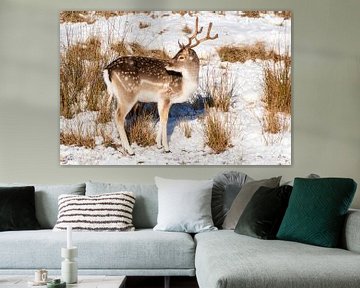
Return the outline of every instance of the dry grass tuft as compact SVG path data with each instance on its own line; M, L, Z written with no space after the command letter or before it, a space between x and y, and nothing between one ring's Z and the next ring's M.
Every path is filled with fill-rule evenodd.
M286 11L274 11L275 15L276 15L285 19L285 20L293 18L292 17L292 12L288 10L284 10Z
M67 127L66 131L64 131L64 130L60 132L60 144L70 146L78 146L88 148L94 148L96 145L94 136L90 129L85 129L82 123L77 123L75 126L71 127Z
M106 95L102 97L101 104L100 102L100 107L98 115L96 121L99 124L104 124L111 121L112 119L111 100L111 98L106 94Z
M277 54L274 50L267 50L263 42L257 42L253 45L233 46L224 46L219 48L218 51L219 56L221 59L221 61L234 62L239 62L243 63L249 60L257 60L255 59L263 60L276 59L280 59L281 56Z
M116 150L117 150L122 146L120 145L115 143L110 133L104 129L104 127L103 126L100 130L99 128L99 135L103 138L103 142L101 143L106 147L110 147Z
M214 153L218 154L223 152L232 146L231 143L231 127L230 122L227 115L217 113L216 109L207 109L206 115L204 119L204 143L212 149Z
M287 52L282 56L282 61L274 62L265 64L264 69L264 75L263 94L264 92L263 100L265 104L266 109L270 112L276 113L281 112L288 114L291 114L291 58Z
M116 52L119 57L122 56L139 56L150 57L167 60L171 58L166 52L164 49L148 49L144 47L144 46L137 42L126 43L123 41L117 41L119 42L112 43L110 47L112 50Z
M188 121L185 119L183 119L180 123L180 127L183 132L185 137L187 138L191 138L192 134L192 128Z
M66 118L71 118L76 114L83 111L97 111L101 108L101 104L105 96L105 84L102 77L102 71L104 67L109 61L110 57L108 53L101 51L101 42L99 38L93 36L82 42L64 44L60 54L60 114Z
M146 55L143 55L149 57L156 58L164 60L168 60L171 59L171 58L164 49L150 49L152 50L148 50Z
M140 21L139 23L139 27L140 29L144 29L150 27L151 26L150 23L148 23Z
M131 13L135 13L135 11L115 11L117 10L109 11L93 11L89 10L85 11L79 11L81 10L77 11L61 11L60 14L60 23L71 22L69 23L74 23L85 22L89 24L90 24L94 23L97 19L97 17L104 17L107 19L111 17L119 16Z
M116 41L118 42L111 43L110 48L112 50L119 56L125 56L130 54L130 53L125 42L123 41Z
M85 15L89 14L88 13L88 11L61 11L60 14L60 23L69 22L73 23L86 22Z
M153 120L153 116L149 113L141 113L136 116L128 127L128 136L130 144L135 143L142 147L152 146L156 144L156 137L155 126Z
M206 75L203 80L201 84L201 88L206 96L206 101L209 106L214 107L218 110L225 112L228 112L232 104L235 94L235 83L227 66L223 71L217 72L214 70L207 70Z
M266 13L266 11L258 10L250 11L251 10L247 11L242 11L242 16L244 17L255 18L259 18L261 17L260 13Z
M288 128L288 124L284 119L287 115L291 115L291 58L287 50L283 56L282 54L280 61L272 61L265 64L263 70L264 76L263 93L264 95L262 100L264 101L266 109L263 116L262 123L263 131L267 133L274 134L284 131ZM267 142L270 142L266 139Z
M263 117L262 121L263 125L263 131L267 133L276 134L282 131L282 128L280 124L279 118L277 113L273 112L266 111Z
M182 32L183 32L187 34L191 34L193 31L187 24L183 27Z
M80 109L80 99L81 93L85 88L87 84L86 79L82 76L85 74L86 68L85 64L79 56L82 52L79 45L75 45L68 47L65 51L60 54L60 115L68 119L73 117Z

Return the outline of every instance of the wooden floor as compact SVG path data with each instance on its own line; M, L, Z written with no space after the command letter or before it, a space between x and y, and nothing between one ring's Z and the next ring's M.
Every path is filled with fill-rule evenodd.
M133 288L137 287L146 288L163 288L164 286L164 277L134 277L128 276L126 282L126 288ZM198 288L197 282L195 277L171 277L170 280L170 287L173 288Z

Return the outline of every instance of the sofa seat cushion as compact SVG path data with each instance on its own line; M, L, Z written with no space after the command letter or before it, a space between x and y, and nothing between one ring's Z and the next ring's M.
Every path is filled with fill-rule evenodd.
M194 269L195 245L191 236L185 233L152 231L152 229L145 229L131 232L73 232L73 244L78 247L78 255L77 260L79 270L104 269L115 269L119 270L134 269ZM0 239L0 269L39 269L39 267L49 269L60 269L62 259L60 254L61 252L61 247L66 247L66 232L60 232L49 230L33 230L29 231L2 232Z
M198 283L200 288L251 288L269 287L280 288L302 288L309 287L316 288L320 287L335 288L357 287L360 282L360 254L341 249L319 247L295 242L276 240L263 240L243 235L240 235L228 230L201 233L195 236L196 248L195 266Z

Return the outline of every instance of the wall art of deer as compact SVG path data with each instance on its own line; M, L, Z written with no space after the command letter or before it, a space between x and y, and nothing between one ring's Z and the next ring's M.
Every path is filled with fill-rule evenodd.
M104 68L103 74L110 100L115 96L117 100L117 106L115 114L115 120L122 145L128 154L133 155L134 153L129 143L124 126L126 116L137 102L153 102L157 103L160 120L159 128L156 140L158 148L164 148L165 152L170 152L167 137L167 124L169 111L172 104L185 102L189 100L198 87L200 62L197 53L192 49L207 40L212 40L218 38L218 34L211 36L212 22L209 23L207 32L205 37L197 40L197 36L202 33L203 27L199 28L199 21L197 16L195 23L194 33L189 37L186 45L178 42L180 49L176 55L170 60L163 60L149 57L131 56L119 57Z

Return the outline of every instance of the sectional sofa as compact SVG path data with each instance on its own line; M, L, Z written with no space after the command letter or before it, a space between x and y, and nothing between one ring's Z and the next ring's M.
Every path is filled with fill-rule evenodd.
M325 287L329 288L334 287L360 287L360 211L353 210L348 212L343 232L342 248L324 248L295 242L275 240L263 240L237 234L230 230L222 230L193 234L178 232L152 231L157 222L158 200L156 185L139 184L99 183L89 182L85 184L71 185L35 185L35 193L36 215L41 226L40 230L0 232L0 275L17 274L28 274L39 268L48 268L50 276L59 274L61 261L60 249L66 245L66 233L52 230L57 218L57 199L60 194L92 195L109 192L124 191L133 191L137 197L133 213L133 223L137 230L130 232L73 232L73 244L78 247L78 258L79 274L91 274L149 276L177 276L196 276L200 288L285 287ZM165 281L165 286L169 286L169 281ZM4 186L14 184L0 184Z

